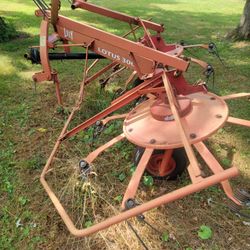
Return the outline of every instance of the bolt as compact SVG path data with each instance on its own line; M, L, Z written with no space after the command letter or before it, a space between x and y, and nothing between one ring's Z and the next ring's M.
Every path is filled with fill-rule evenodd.
M156 140L155 139L151 139L150 142L150 144L152 144L156 143Z
M138 222L139 221L144 221L145 217L143 214L141 214L137 215Z
M130 209L136 206L136 204L134 200L132 199L128 199L125 203L126 208L129 209Z
M222 115L221 114L217 114L216 117L217 118L222 118Z
M216 98L215 97L211 97L210 100L216 100Z
M132 132L133 130L133 128L131 128L127 131Z
M100 126L101 125L101 121L99 120L97 121L96 122L96 126Z
M83 170L87 170L89 167L88 161L87 163L85 160L80 160L79 165L81 172Z
M191 133L190 136L191 139L194 139L198 136L194 133Z

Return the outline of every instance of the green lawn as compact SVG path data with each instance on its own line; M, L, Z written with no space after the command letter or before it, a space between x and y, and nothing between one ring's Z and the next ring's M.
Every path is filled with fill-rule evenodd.
M38 44L40 19L34 16L35 6L31 0L0 0L0 15L13 24L21 34L19 38L0 45L0 249L142 249L139 241L124 223L83 239L76 239L68 233L41 186L39 176L42 169L67 116L58 112L53 84L49 83L39 84L35 87L32 81L32 74L40 70L40 66L32 65L22 57L29 46ZM238 92L250 92L250 42L231 42L224 39L225 34L238 24L245 1L235 0L222 0L200 1L196 0L116 1L107 0L103 1L95 0L94 3L146 19L153 16L153 21L165 24L164 37L168 43L184 40L190 43L204 43L212 41L217 44L220 54L227 67L223 67L216 58L204 51L193 51L198 57L212 64L215 69L215 87L213 91L220 95ZM163 243L155 232L137 222L133 222L150 249L249 249L250 228L242 220L233 214L224 206L225 196L218 187L214 187L179 201L149 212L145 216L163 232L167 232L169 240ZM125 189L130 177L129 173L134 149L129 144L119 144L110 151L111 157L106 153L98 162L101 166L96 183L91 183L87 190L77 189L72 168L91 148L91 129L72 138L63 148L58 160L59 168L50 176L50 181L70 210L79 225L84 225L84 221L101 220L95 213L101 217L119 210L119 197ZM232 180L233 187L250 189L250 130L242 127L227 125L208 141L209 147L224 167L234 164L241 170L241 176ZM53 67L58 69L64 100L70 106L74 101L82 75L82 62L53 62ZM62 4L62 14L91 24L98 28L121 35L127 32L128 25L79 10L72 11L66 0ZM112 85L103 93L99 92L97 80L88 90L84 106L74 123L76 123L106 107L112 96ZM186 175L177 183L157 182L150 188L142 185L139 194L139 199L146 200L156 195L159 187L161 191L171 190L189 182ZM228 101L231 115L239 118L250 119L249 100ZM209 226L214 234L210 240L201 240L197 233L202 224ZM109 127L100 139L101 143L120 129L122 123L116 122ZM82 215L82 205L73 202L81 203L82 195L81 190L87 195L91 196L87 215ZM189 79L196 80L202 77L199 70L195 69L188 74ZM116 86L124 82L123 76L115 79ZM212 199L213 203L208 206L207 199ZM118 159L117 154L121 155L122 159Z

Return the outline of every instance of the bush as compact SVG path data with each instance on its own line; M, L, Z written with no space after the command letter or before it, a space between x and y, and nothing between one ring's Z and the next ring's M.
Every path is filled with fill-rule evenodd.
M15 38L19 35L18 34L13 25L5 21L6 20L2 17L0 17L0 43L3 42L5 42Z

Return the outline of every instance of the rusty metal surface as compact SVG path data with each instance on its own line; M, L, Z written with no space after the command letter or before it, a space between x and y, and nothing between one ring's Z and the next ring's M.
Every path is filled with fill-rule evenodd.
M159 149L171 149L181 147L183 146L178 129L176 125L175 121L160 121L153 118L150 109L154 100L149 100L137 106L137 107L129 113L124 122L123 131L128 140L135 144L143 147L147 147ZM220 128L227 121L228 115L228 108L225 102L219 97L211 93L206 94L202 93L196 93L185 96L191 99L192 105L192 111L190 112L183 118L188 126L186 129L190 137L190 141L192 144L203 140L210 136Z

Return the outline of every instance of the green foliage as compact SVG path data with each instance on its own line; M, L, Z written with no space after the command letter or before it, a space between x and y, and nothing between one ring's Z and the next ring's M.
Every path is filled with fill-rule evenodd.
M144 175L143 178L143 184L148 187L153 186L154 181L152 176L148 175Z
M122 183L126 178L126 176L124 172L123 172L119 174L118 178Z
M129 171L132 176L135 171L136 170L136 166L134 164L132 165L131 166Z
M86 221L84 225L86 229L87 228L88 228L92 226L93 224L94 223L90 220Z
M119 195L115 197L114 200L120 203L122 201L123 197L122 195Z
M169 236L168 232L163 232L162 236L161 237L161 238L163 242L167 242L169 240Z
M211 238L212 236L212 229L209 227L205 225L201 225L203 226L200 226L198 233L198 235L202 240L206 240Z
M26 168L32 170L39 169L40 169L45 165L46 161L45 157L43 155L37 154L39 155L34 155L31 159L27 160L24 164Z
M0 16L0 43L2 42L6 42L12 39L17 37L18 36L17 32L12 24L6 21L5 18L4 18Z
M23 206L27 204L29 200L30 199L25 198L27 197L21 196L20 196L18 200L21 205Z
M231 165L231 160L226 158L225 158L221 160L221 163L226 167L230 167Z

